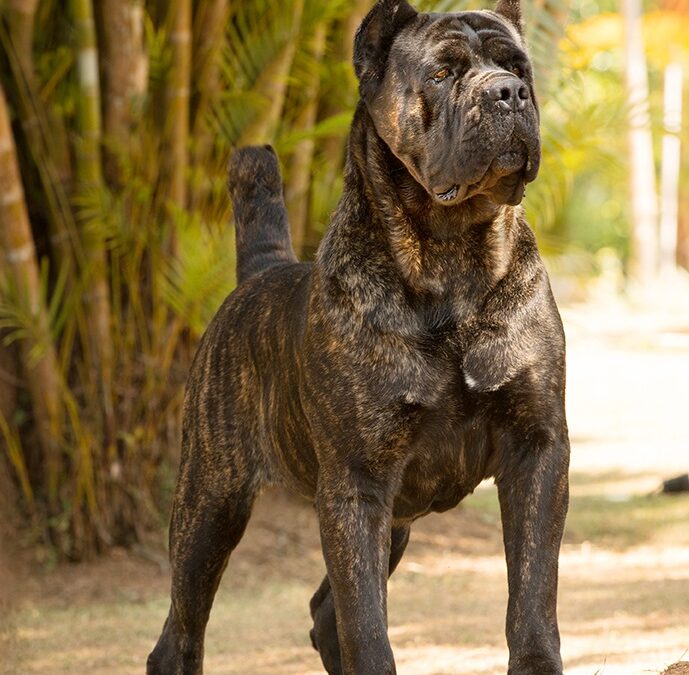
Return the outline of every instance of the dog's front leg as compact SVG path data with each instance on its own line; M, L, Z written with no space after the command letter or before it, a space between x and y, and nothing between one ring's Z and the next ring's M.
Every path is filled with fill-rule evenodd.
M560 639L556 614L559 552L568 503L568 479L569 445L565 431L558 434L548 432L538 433L507 434L503 444L503 465L497 478L508 572L509 597L506 631L510 655L508 675L561 675Z
M389 675L396 673L393 655L387 636L387 582L390 552L392 508L392 499L387 487L359 478L355 472L344 469L331 479L321 475L318 486L317 503L322 545L335 606L343 675Z

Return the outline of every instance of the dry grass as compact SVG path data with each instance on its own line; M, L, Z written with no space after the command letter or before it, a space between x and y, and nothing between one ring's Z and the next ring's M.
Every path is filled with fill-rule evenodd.
M650 520L640 529L643 545L628 546L629 533L617 533L617 523L632 518L638 505L633 501L615 503L616 518L602 519L607 503L602 497L579 509L575 485L570 530L589 533L593 520L605 546L569 533L562 553L560 611L567 673L631 674L678 659L689 646L684 626L689 625L689 531L671 547L656 543L665 540L679 502L671 497L654 497ZM390 631L401 674L416 675L469 672L480 675L503 672L507 656L503 634L506 587L498 518L494 512L494 488L484 487L461 510L425 519L416 526L410 547L390 585ZM207 672L249 675L320 673L319 662L308 641L308 598L323 574L315 518L310 508L279 493L261 502L249 532L233 558L217 598L207 637ZM167 574L153 564L121 554L87 566L61 568L31 581L29 596L16 616L19 660L16 673L139 673L167 610Z

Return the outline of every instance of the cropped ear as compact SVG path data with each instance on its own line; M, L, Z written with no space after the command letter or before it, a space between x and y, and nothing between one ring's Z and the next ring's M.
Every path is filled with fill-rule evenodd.
M382 79L384 73L388 55L394 39L406 23L417 15L417 11L405 0L379 0L363 21L356 34L354 45L354 64L355 72L360 82L360 91L363 99L373 93Z
M494 11L502 16L512 23L519 33L521 35L523 31L521 9L520 4L520 0L498 0L498 1Z

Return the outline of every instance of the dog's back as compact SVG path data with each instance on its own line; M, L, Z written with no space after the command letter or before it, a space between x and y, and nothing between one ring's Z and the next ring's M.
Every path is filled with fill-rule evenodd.
M283 197L281 176L277 157L271 146L253 146L237 150L232 156L229 166L229 191L233 203L237 243L237 281L238 285L254 275L279 263L296 263L297 259L292 247L287 213Z
M278 161L272 147L245 147L234 153L229 164L229 191L233 202L237 244L237 287L224 301L202 337L188 377L184 406L180 489L184 489L186 472L200 466L215 476L220 486L235 485L238 480L245 480L254 489L278 481L280 462L276 459L278 445L288 454L308 445L299 428L285 428L285 419L294 420L300 413L292 411L292 392L297 386L295 368L301 354L313 265L309 263L299 263L292 248ZM250 464L252 473L241 470Z

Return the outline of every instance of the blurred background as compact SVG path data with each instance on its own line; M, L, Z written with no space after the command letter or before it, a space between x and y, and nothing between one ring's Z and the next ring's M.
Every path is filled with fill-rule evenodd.
M89 568L94 587L140 578L132 593L151 609L143 650L164 619L165 532L179 454L180 411L186 374L203 329L234 284L234 234L224 172L231 148L247 144L273 142L281 159L294 246L303 259L311 259L340 195L347 134L358 92L351 65L353 35L373 0L0 0L0 512L6 575L18 584L17 567L45 577L32 591L42 598L61 583L81 598L71 583ZM689 78L689 3L685 0L525 0L524 11L542 115L543 161L539 179L528 187L525 208L547 262L570 336L570 418L583 502L566 541L580 547L612 536L612 546L662 545L650 536L660 531L678 546L680 525L689 525L688 502L639 501L666 473L689 469L689 432L686 426L689 374L689 105L681 106ZM451 527L478 527L478 541L500 542L494 497L484 496ZM317 537L307 524L285 541L270 531L275 512L267 510L256 535L282 551L281 563L302 544L318 558ZM6 647L65 619L40 611L0 638ZM93 672L130 672L125 663L98 662L101 647L83 661L65 660L65 673L77 663ZM419 574L420 554L443 553L443 526L432 526L408 574ZM421 11L452 11L484 7L473 0L417 0ZM250 543L244 568L251 593L251 570L280 567L266 552L252 559ZM245 665L227 672L306 672L297 656L296 667ZM62 672L54 661L26 662L22 671ZM99 559L74 577L62 563ZM639 531L628 526L648 502L653 508ZM274 495L277 510L294 509L299 524L303 508ZM689 561L689 537L684 533L680 559ZM149 563L159 574L135 565L131 555ZM66 636L48 631L54 648ZM427 663L403 672L431 673ZM672 587L664 598L687 598ZM471 672L494 672L484 662Z

